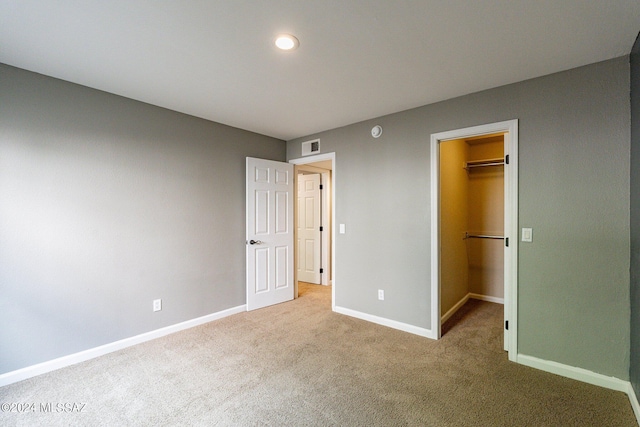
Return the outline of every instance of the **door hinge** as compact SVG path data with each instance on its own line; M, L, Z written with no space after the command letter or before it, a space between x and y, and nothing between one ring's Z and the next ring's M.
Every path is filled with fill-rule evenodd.
M509 162L509 156L508 153L505 157L505 164L507 164L508 166Z
M323 226L320 226L319 229L320 233L321 232L325 231L323 230Z
M323 190L323 186L324 185L320 184L319 189L322 190Z
M505 246L508 247L509 247L509 239L507 236L505 239Z
M505 329L508 330L509 330L509 322L507 319L505 322Z
M324 273L324 269L322 268L320 268L320 274L323 274Z

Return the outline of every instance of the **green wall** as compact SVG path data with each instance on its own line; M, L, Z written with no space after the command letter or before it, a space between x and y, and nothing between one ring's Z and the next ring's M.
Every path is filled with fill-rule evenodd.
M284 142L0 64L0 292L0 374L245 304L245 156L285 160ZM152 313L152 299L163 299L163 311Z
M345 223L347 234L336 234L335 305L349 309L430 329L430 134L511 119L519 119L519 227L533 227L533 243L519 243L519 353L627 380L629 376L629 220L630 122L628 57L623 57L442 102L288 141L287 159L301 157L300 142L320 137L322 152L336 152L335 193L336 224ZM385 129L379 140L371 137L370 128L377 123ZM377 289L385 289L385 302L377 301Z

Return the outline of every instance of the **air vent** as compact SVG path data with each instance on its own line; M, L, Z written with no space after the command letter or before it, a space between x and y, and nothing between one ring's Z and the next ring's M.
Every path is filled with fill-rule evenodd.
M307 141L302 143L302 155L305 156L318 153L320 152L320 139L316 139L316 140Z

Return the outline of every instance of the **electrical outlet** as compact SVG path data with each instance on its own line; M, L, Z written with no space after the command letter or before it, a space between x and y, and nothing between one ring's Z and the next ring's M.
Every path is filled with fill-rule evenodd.
M153 310L154 312L161 311L162 307L162 300L160 299L155 299L157 300L153 300Z
M379 288L378 293L378 299L380 300L384 300L384 290L380 290Z

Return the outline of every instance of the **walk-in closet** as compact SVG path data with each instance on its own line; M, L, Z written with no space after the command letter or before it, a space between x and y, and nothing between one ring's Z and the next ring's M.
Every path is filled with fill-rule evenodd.
M504 134L494 134L478 137L447 141L440 143L440 248L441 320L443 325L469 298L504 304Z

